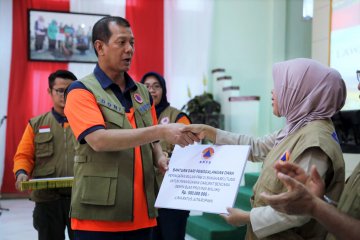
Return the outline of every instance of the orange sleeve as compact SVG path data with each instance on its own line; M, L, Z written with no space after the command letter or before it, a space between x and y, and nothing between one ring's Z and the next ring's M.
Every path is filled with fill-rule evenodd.
M154 104L152 104L151 108L151 112L153 121L153 125L158 125L157 115L156 114L156 110Z
M24 132L21 140L19 144L15 155L13 161L14 159L14 167L13 169L14 175L17 171L22 169L26 171L28 175L31 175L35 163L34 160L35 155L34 150L35 149L34 142L34 134L33 129L29 123L28 123Z
M175 122L178 123L182 123L186 125L192 124L190 122L190 121L186 115L185 115L181 117Z
M101 126L105 127L104 119L93 94L87 90L83 89L72 89L67 96L67 98L64 112L67 118L72 130L74 134L77 139L83 133L93 127L97 126Z

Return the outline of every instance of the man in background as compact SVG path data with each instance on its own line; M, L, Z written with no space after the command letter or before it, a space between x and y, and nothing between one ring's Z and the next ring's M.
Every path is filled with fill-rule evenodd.
M64 105L65 107L64 93L66 89L71 83L77 79L73 73L65 70L59 70L49 75L48 81L49 85L48 91L53 103L53 107L51 111L33 118L29 121L14 157L14 171L16 178L16 187L19 191L21 182L29 180L30 177L35 178L51 178L58 177L73 176L74 148L74 137L64 114ZM73 233L70 226L69 212L71 197L71 188L60 188L54 189L35 190L31 192L30 200L35 201L35 208L33 214L33 224L38 233L38 240L61 240L65 239L64 230L67 226L69 238L73 240Z
M159 124L180 123L187 125L191 124L191 120L186 114L171 106L167 99L167 91L165 79L159 74L155 72L147 72L142 78L141 83L145 84L154 101L157 117ZM152 240L183 240L185 237L187 220L190 212L185 210L158 208L157 227L153 231L153 236ZM159 142L165 155L170 158L174 149L174 145L168 143L163 140ZM159 190L164 177L164 173L159 171L155 168L157 186Z

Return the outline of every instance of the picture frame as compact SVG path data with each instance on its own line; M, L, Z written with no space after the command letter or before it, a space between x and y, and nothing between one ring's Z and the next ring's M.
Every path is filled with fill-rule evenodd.
M86 13L66 12L52 11L33 9L28 9L28 60L33 61L71 62L86 63L97 63L97 57L92 45L92 27L96 22L107 15L93 14Z

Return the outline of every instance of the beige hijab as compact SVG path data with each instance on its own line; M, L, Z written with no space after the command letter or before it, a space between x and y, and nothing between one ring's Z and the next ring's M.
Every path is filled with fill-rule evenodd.
M311 59L300 58L274 64L273 68L274 90L277 97L279 114L286 118L286 125L281 131L277 137L276 144L289 135L304 126L311 121L323 119L329 119L344 106L346 95L346 89L345 84L339 72L334 69L327 67L316 61Z

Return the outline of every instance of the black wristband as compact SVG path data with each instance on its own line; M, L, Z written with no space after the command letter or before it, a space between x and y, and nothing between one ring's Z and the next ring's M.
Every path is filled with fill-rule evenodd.
M17 180L18 175L22 173L27 175L27 172L25 170L21 169L17 171L16 171L15 175Z

